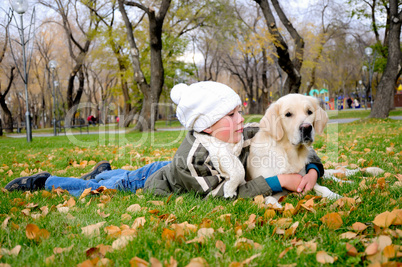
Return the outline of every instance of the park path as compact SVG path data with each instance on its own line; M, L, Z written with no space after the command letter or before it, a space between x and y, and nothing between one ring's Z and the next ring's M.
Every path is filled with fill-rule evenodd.
M339 123L339 124L348 123L358 120L360 119L358 118L348 118L344 119L330 119L328 123L330 124ZM127 131L125 130L119 130L117 131L106 131L90 132L87 134L107 134L105 133L112 134L117 134L124 133ZM177 128L158 128L157 131L178 131L185 130L185 128L181 127ZM42 133L36 133L38 134L33 133L32 137L54 137L53 133L46 133L40 134ZM25 138L27 134L13 134L9 135L5 135L8 137L15 138ZM397 120L402 120L402 116L393 116L389 117L389 118ZM64 135L80 135L80 133L76 132L78 133L67 133Z

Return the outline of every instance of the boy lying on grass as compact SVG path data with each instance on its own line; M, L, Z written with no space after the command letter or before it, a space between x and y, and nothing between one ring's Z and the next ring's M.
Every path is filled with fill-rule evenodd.
M220 83L207 81L195 83L191 85L179 84L174 87L171 92L171 98L177 106L177 116L182 125L186 127L189 131L176 153L172 161L156 162L133 171L118 169L112 171L109 162L105 161L98 162L93 171L78 179L72 178L51 176L49 172L42 172L32 176L17 178L5 186L6 190L33 190L59 188L66 189L73 195L78 196L87 188L95 189L104 186L109 189L128 190L134 192L140 188L158 195L195 191L202 196L210 195L215 196L250 198L260 195L269 196L277 192L281 192L282 188L298 192L310 190L324 173L323 166L319 160L308 165L305 177L298 174L287 174L270 177L258 177L246 183L244 172L248 154L249 140L258 131L258 127L243 127L244 119L241 114L241 98L229 87Z

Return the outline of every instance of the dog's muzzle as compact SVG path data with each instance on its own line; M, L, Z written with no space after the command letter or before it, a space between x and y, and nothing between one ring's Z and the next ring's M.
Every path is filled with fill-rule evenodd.
M312 142L313 140L312 132L313 128L311 124L306 123L302 123L299 128L301 137L301 141L304 143L308 142Z

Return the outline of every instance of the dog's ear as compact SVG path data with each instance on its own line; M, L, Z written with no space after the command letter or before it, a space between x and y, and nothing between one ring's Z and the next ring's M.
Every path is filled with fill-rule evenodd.
M320 107L317 100L315 102L315 119L313 125L315 130L317 134L322 134L326 125L328 121L328 116L326 112Z
M280 119L279 112L279 108L278 104L274 103L273 103L267 110L260 122L260 127L262 130L266 132L278 141L282 139L284 135L284 131L281 124Z

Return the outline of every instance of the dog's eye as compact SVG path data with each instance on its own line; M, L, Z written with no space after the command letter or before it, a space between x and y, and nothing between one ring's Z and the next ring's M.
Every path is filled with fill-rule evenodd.
M314 113L310 110L308 110L307 113L308 115L312 115Z
M292 113L288 112L284 115L287 117L291 117L292 115Z

